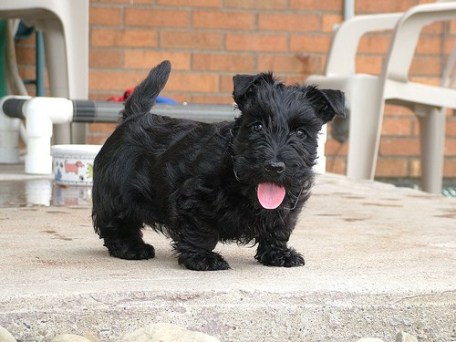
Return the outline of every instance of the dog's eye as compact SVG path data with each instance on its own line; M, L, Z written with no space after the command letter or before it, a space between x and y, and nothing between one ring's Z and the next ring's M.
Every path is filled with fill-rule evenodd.
M307 132L303 129L297 129L295 132L296 136L299 138L305 139L309 136Z
M253 124L252 124L251 128L253 132L258 132L262 130L263 128L263 126L261 122L257 122Z

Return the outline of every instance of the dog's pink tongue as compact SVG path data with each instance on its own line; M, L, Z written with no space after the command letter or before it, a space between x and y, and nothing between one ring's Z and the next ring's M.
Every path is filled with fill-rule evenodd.
M280 206L284 199L286 192L285 188L281 186L271 183L259 183L257 191L257 196L259 201L263 208L268 209L275 209Z

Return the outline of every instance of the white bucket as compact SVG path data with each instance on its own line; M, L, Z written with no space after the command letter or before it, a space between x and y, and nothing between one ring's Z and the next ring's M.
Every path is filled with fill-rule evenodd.
M93 181L93 164L95 157L103 145L85 145L69 144L67 145L55 145L51 147L51 154L53 158L53 168L54 182L58 184L67 185L78 185L91 186Z

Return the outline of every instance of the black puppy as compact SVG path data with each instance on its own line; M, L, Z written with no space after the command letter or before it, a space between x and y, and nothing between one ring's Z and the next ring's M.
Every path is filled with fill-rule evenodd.
M93 191L93 226L112 256L127 259L146 259L154 257L154 247L143 242L141 228L147 225L171 238L180 264L192 270L223 270L231 268L221 255L212 251L219 241L253 242L258 244L255 259L265 265L290 267L304 265L304 258L287 244L302 206L309 197L313 179L312 166L316 163L317 137L323 124L344 112L344 95L338 90L320 90L312 86L286 86L267 73L234 76L234 99L242 115L234 121L210 124L155 115L149 112L168 79L171 67L167 60L151 70L148 76L134 91L125 104L122 122L108 139L95 159Z

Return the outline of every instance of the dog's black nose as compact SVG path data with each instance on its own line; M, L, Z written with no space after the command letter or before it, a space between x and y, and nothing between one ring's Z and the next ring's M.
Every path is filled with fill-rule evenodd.
M269 161L268 163L267 161L265 168L267 172L277 174L277 175L282 174L285 170L286 167L284 163L280 161Z

